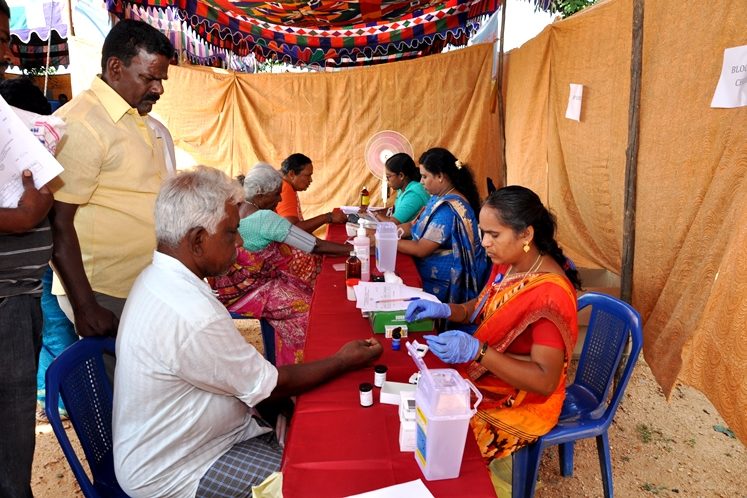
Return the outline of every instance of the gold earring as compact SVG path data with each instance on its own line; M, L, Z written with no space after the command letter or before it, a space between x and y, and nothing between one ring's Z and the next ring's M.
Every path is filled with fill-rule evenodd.
M528 241L525 241L523 247L523 251L526 253L528 253L530 249L530 246Z

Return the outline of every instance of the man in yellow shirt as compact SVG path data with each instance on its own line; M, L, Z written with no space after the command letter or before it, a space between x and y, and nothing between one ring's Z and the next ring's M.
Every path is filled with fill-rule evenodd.
M148 112L164 91L162 81L167 79L168 66L174 50L168 39L156 29L140 21L126 20L115 25L105 39L102 50L102 75L94 79L90 89L78 95L55 114L67 122L67 133L59 145L57 158L65 169L53 187L55 202L51 213L54 241L53 261L56 277L53 292L58 295L61 307L75 323L78 335L115 335L125 300L136 277L151 261L155 247L154 204L161 183L167 174L163 149L138 109Z

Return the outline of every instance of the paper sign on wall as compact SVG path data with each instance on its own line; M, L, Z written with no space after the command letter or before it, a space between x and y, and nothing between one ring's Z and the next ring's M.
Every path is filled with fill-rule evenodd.
M718 108L731 108L747 106L747 45L724 49L724 57L721 75L719 80L711 103L711 107Z
M568 119L580 121L581 109L583 93L583 84L575 84L571 83L568 104L565 116Z

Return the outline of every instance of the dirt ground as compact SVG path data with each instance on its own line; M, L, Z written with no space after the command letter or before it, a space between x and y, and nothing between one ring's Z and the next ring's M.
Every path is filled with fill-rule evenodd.
M641 358L610 431L615 495L619 497L655 496L662 497L747 497L747 447L730 435L725 423L704 395L688 387L678 387L668 403L645 362ZM545 452L540 473L541 486L535 495L540 498L591 497L602 496L602 486L594 439L576 443L574 476L564 479L559 472L557 453L553 448ZM37 444L32 481L33 492L37 498L54 498L83 496L48 424L39 423L37 427ZM245 325L247 339L254 343L258 335L253 325Z

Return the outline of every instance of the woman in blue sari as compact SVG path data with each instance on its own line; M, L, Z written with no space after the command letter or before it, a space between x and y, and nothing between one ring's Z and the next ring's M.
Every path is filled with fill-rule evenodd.
M411 240L400 240L397 248L400 252L414 256L423 284L424 290L437 296L441 302L452 302L459 303L475 298L484 285L489 269L488 259L481 244L476 214L480 208L480 198L472 175L467 166L463 164L448 150L441 148L431 148L420 156L419 163L422 184L431 196L422 213L410 223L401 224L405 237L410 236Z

